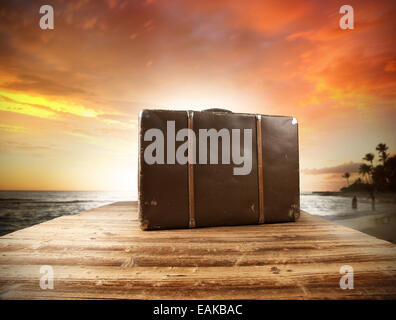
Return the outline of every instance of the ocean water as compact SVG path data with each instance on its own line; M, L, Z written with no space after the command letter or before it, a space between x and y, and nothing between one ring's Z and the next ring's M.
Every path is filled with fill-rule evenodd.
M389 196L378 195L375 204L375 210L372 209L372 201L367 195L357 195L357 209L352 209L352 196L338 193L330 193L329 195L325 195L314 193L301 193L300 202L301 209L311 214L320 216L329 220L354 218L362 216L382 214L396 214L396 195L387 195Z
M0 236L27 227L64 215L70 215L118 201L130 201L138 199L132 192L91 192L61 191L0 191Z
M136 193L130 192L80 192L58 191L0 191L0 236L27 227L64 215L70 215L118 201L132 201L137 200ZM381 200L376 203L376 209L374 212L371 207L371 200L366 197L358 197L358 209L352 209L351 204L352 198L340 195L323 195L312 193L302 193L301 198L301 208L309 213L320 216L330 220L352 217L385 213L389 213L396 214L396 202L394 198Z

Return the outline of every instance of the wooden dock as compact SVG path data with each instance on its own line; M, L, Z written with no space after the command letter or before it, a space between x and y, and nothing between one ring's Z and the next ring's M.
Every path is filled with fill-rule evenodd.
M137 204L133 202L120 202L71 216L65 216L2 236L0 240L0 298L5 299L368 299L396 299L396 245L304 213L296 223L156 231L140 231L137 218ZM340 267L344 265L351 265L354 270L354 289L342 290L339 285L341 276ZM54 289L40 289L41 265L52 266L54 274Z

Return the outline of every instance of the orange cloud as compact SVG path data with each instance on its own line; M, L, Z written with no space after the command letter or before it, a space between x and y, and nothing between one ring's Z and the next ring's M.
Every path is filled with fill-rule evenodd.
M112 0L108 1L53 1L56 19L54 32L44 32L38 26L40 3L33 1L25 2L5 1L2 5L0 24L0 96L0 112L2 119L0 130L0 147L4 147L3 164L14 168L14 176L9 172L2 188L15 187L15 181L23 181L21 176L16 177L19 168L27 165L32 147L53 145L50 149L40 149L40 157L25 187L50 188L70 188L89 187L79 178L89 159L102 159L90 172L99 176L89 188L106 188L105 179L131 187L120 178L110 180L112 170L122 177L117 168L121 168L132 181L136 181L137 156L131 156L137 149L137 116L140 109L157 107L178 109L220 107L243 112L293 115L299 119L301 167L305 169L336 167L350 161L356 163L379 142L386 142L392 150L396 149L394 126L396 118L396 62L395 26L396 16L393 1L350 1L355 10L355 30L342 31L338 26L340 3L320 1L239 1L235 0L131 1ZM333 190L344 183L340 177L320 180L320 175L302 174L304 190L329 188ZM57 176L58 186L49 178L39 180L51 163L71 176ZM17 145L23 138L27 145ZM11 152L14 145L18 153Z

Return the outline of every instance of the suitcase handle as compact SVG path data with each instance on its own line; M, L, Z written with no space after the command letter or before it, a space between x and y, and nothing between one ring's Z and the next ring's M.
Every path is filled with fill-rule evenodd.
M211 112L227 113L232 113L232 111L226 109L218 108L208 108L210 109L205 109L202 111Z

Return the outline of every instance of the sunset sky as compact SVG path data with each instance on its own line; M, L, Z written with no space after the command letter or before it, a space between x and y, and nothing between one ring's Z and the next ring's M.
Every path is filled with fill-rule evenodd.
M299 120L301 184L301 191L337 190L346 183L341 176L344 171L355 172L365 153L374 151L379 142L388 143L391 152L396 153L396 1L239 1L231 0L129 1L121 0L99 1L65 1L2 1L0 5L0 190L137 190L137 121L139 110L146 108L187 109L224 108L240 112L295 116ZM355 30L342 30L339 26L339 9L344 4L353 5L355 15ZM55 30L41 30L39 9L42 4L52 4L55 14Z

